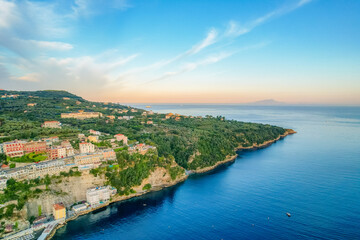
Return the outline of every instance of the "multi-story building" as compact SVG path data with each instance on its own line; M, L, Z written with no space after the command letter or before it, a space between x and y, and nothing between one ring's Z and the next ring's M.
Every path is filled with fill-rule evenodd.
M61 146L66 148L71 147L72 147L71 143L68 141L65 140L61 142Z
M62 204L54 204L53 207L53 215L55 220L64 219L65 221L66 215L66 209L64 205Z
M26 153L37 152L35 153L41 152L45 152L47 148L46 143L46 142L41 141L38 141L34 142L27 142L23 144L24 148L24 152Z
M48 153L49 159L53 159L64 158L67 156L67 148L59 146L55 147L53 147L48 150Z
M72 147L66 147L66 156L68 157L76 155L75 154L74 148Z
M88 189L86 193L86 197L87 201L90 205L95 206L108 201L110 200L110 197L116 194L116 189L110 186L104 186L100 187L96 187Z
M85 134L83 134L79 133L78 135L78 139L82 140L85 139Z
M61 128L61 123L58 121L45 121L42 125L41 127L46 128Z
M128 137L124 136L126 135L121 134L117 134L113 136L115 137L117 141L123 141L123 144L127 145L128 143Z
M39 163L33 164L28 167L28 178L33 179L39 177L43 177L47 175L54 175L58 174L62 171L64 171L68 170L66 166L65 167L65 163L64 159L54 159L56 160L44 161Z
M98 153L88 153L76 155L74 157L74 161L75 165L79 166L80 165L94 164L97 165L101 164L104 158L103 159L103 154L100 152L96 152Z
M3 170L7 179L13 178L17 180L21 180L26 179L29 177L29 167L27 166L23 167L19 167L10 169Z
M84 112L83 110L79 110L79 112L75 113L61 113L61 118L73 118L83 120L83 119L92 118L97 118L102 117L102 113L98 112Z
M3 143L3 150L6 155L10 157L19 157L24 155L24 141L20 141L16 140L15 141L7 142Z
M156 147L149 145L148 145L141 143L142 144L138 144L134 146L129 147L129 152L132 153L136 153L136 152L141 154L143 155L147 153L150 149L155 150L156 148Z
M116 160L116 154L114 150L112 149L107 149L102 151L104 161L105 160Z
M95 148L93 144L91 143L83 142L85 143L79 143L79 147L80 153L91 153L95 152Z
M91 142L95 142L95 143L99 142L99 136L93 135L92 135L88 137L88 140Z
M4 190L2 189L6 188L7 184L7 180L8 180L6 176L0 176L0 190Z

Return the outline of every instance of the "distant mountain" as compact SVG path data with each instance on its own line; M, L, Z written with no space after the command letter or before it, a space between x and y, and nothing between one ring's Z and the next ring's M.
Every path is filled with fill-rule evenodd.
M264 99L266 100L262 100L254 102L246 103L246 105L252 105L267 106L280 105L284 105L287 103L280 102L273 99Z

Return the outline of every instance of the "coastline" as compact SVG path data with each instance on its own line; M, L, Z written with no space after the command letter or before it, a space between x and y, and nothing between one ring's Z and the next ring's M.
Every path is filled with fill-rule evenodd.
M292 129L286 129L286 132L284 134L280 135L275 139L267 141L261 144L254 144L251 146L246 147L240 146L239 145L236 149L237 151L242 150L254 150L268 147L269 146L279 140L284 138L289 135L291 135L297 133L297 132Z
M46 239L48 240L52 238L55 234L57 229L59 229L66 225L69 222L76 219L80 216L85 215L94 211L108 206L111 204L122 201L141 196L151 192L159 191L165 188L174 186L180 183L185 181L189 175L185 175L180 178L168 183L155 187L148 191L136 193L126 196L118 196L106 203L96 208L91 209L80 213L73 217L68 219L63 223L54 228L51 232ZM286 132L275 139L267 141L261 144L253 144L252 146L246 147L240 146L235 149L235 151L248 150L254 150L268 147L269 146L279 140L284 138L289 135L297 133L297 132L291 129L286 129ZM229 156L224 160L216 163L215 165L191 171L192 173L199 174L207 172L213 170L222 165L226 163L235 161L239 154L234 154L236 155Z

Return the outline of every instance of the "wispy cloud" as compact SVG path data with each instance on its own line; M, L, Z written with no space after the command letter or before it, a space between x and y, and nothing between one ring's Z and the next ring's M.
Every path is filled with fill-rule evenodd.
M216 29L212 28L208 33L205 39L198 44L196 45L188 51L187 50L186 54L189 55L195 54L199 52L205 48L215 43L216 41L217 35L218 37L218 31L217 33Z
M105 0L107 1L99 0L75 0L74 4L72 8L73 11L71 15L74 17L83 17L81 16L87 17L100 14L107 10L120 10L122 11L132 7L128 0Z
M146 82L147 84L163 80L188 72L192 71L202 66L206 66L207 65L216 63L234 54L235 53L226 52L222 52L224 53L219 53L214 55L210 55L205 58L195 62L190 62L186 63L182 66L181 66L179 70L170 72L165 72L164 74L159 77Z
M244 34L248 33L258 26L263 24L268 21L274 18L288 13L295 10L300 7L306 4L311 2L313 0L301 0L293 4L284 6L274 10L264 15L244 24L240 24L233 20L229 21L228 28L225 34L227 36L232 36L237 37Z

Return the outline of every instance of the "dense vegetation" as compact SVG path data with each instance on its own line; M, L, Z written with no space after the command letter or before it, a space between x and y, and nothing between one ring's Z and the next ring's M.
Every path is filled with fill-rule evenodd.
M254 144L260 144L266 141L274 139L285 132L285 129L276 126L225 120L222 116L216 117L207 116L203 118L193 118L181 116L179 121L172 119L164 120L165 114L156 114L149 116L142 116L143 109L136 112L119 113L118 110L131 108L119 104L91 102L64 91L42 91L28 92L0 91L0 95L8 94L19 94L17 98L0 99L0 114L2 118L0 122L0 142L16 139L38 139L42 137L55 136L74 141L78 133L93 129L112 135L122 133L129 137L130 141L134 140L157 146L158 157L173 158L182 167L188 169L195 169L213 165L217 162L223 160L229 155L233 155L236 146L250 146ZM103 112L104 117L83 120L69 119L61 119L60 114L64 112L73 112L79 110ZM119 176L122 180L135 171L152 168L146 163L140 162ZM63 125L62 129L53 129L41 128L41 123L46 120L59 120ZM130 115L135 117L131 120L108 120L107 115L119 116ZM110 146L106 141L102 141L98 146ZM155 125L148 125L143 123L151 119ZM36 106L27 106L28 103L36 103ZM138 182L136 177L130 181ZM144 170L144 176L148 171Z

